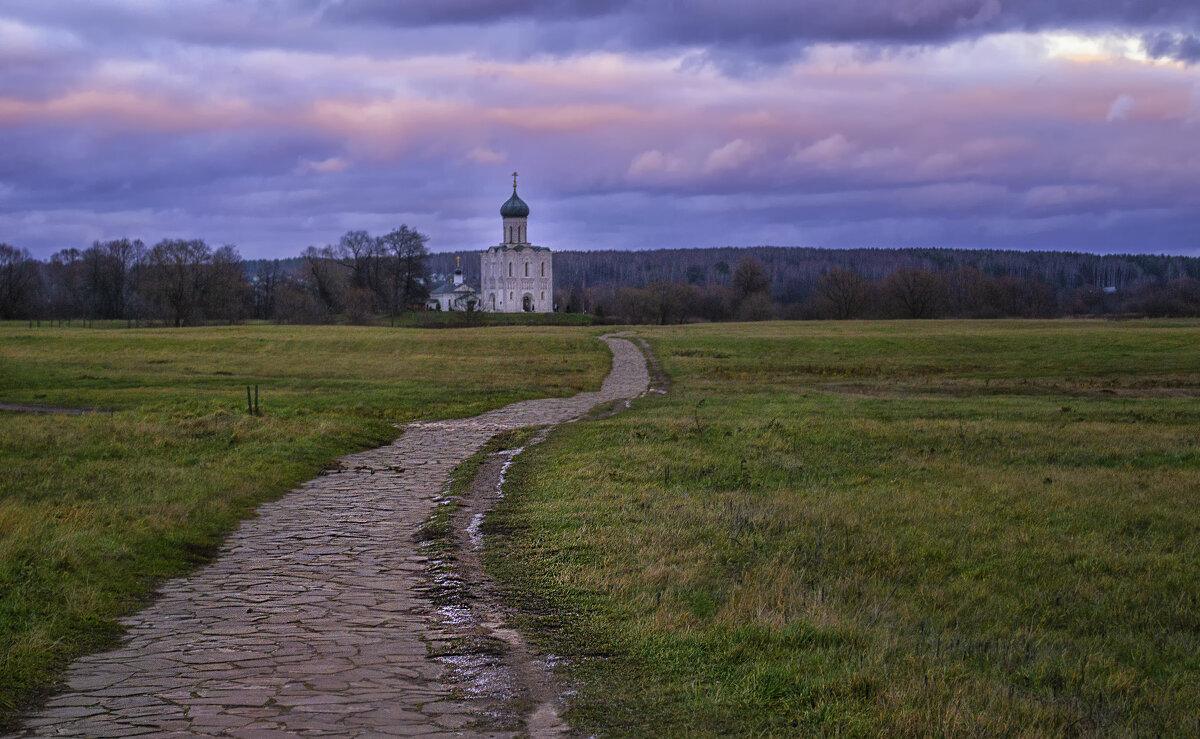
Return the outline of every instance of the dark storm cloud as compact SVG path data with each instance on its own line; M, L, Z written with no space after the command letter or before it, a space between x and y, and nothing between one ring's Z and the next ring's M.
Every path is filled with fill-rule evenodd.
M673 2L646 2L642 0L596 0L582 3L562 0L454 0L434 3L375 0L345 0L324 5L324 17L330 21L386 23L404 28L438 25L483 25L507 22L551 22L554 34L585 42L641 48L660 46L731 46L747 48L826 42L869 42L891 44L926 44L976 37L995 32L1061 29L1167 29L1188 30L1200 28L1200 6L1193 0L1155 0L1143 3L1126 0L828 0L761 0L757 2L730 2L726 0L677 0Z
M643 50L697 47L741 53L750 59L783 60L796 50L812 43L836 42L899 45L939 44L1007 31L1106 30L1143 33L1158 55L1191 58L1200 29L1200 4L1193 0L819 0L674 0L665 3L642 0L453 0L424 1L360 0L178 0L158 6L114 0L6 0L2 13L30 22L75 31L96 45L118 47L131 39L170 38L183 43L234 48L278 48L402 54L413 49L479 51L522 57L538 53L567 54L598 50ZM469 27L491 29L484 37L462 32ZM396 33L416 30L398 46Z
M1175 59L1189 63L1200 62L1200 37L1193 35L1175 35L1168 33L1159 33L1145 36L1143 42L1148 55L1155 58L1166 58Z

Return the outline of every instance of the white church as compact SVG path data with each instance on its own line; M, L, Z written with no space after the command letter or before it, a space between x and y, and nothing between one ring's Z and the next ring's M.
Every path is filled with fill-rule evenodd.
M530 208L517 194L516 175L514 171L512 196L501 207L503 241L481 253L481 284L478 290L465 284L461 268L456 269L452 280L431 290L427 308L431 310L446 310L504 312L551 312L553 308L553 269L552 256L549 248L528 242L527 224Z

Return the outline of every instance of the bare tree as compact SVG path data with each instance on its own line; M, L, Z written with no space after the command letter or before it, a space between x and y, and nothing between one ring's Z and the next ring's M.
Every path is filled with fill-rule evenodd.
M154 304L158 307L162 318L177 327L201 321L203 317L203 308L208 282L205 268L212 260L213 255L209 246L202 240L167 240L160 241L148 253L148 292Z
M883 289L892 309L892 314L897 317L923 319L936 318L944 309L948 296L946 281L942 276L922 270L903 269L891 275L884 280Z
M49 311L50 317L62 320L82 317L88 314L87 307L88 300L83 253L75 248L65 248L53 254L46 266L47 279L44 288L44 305Z
M145 245L139 240L120 239L103 242L97 241L82 254L85 290L89 316L100 318L129 318L129 308L136 290L136 272L145 257Z
M336 246L331 251L339 263L350 270L350 286L370 291L372 299L370 308L381 308L389 302L389 291L385 283L388 270L384 263L387 249L382 239L374 238L366 230L352 230L343 235ZM361 295L357 302L361 303Z
M0 242L0 318L23 318L33 316L37 289L37 265L27 250L17 248Z
M339 312L345 287L333 249L327 246L320 249L310 246L302 253L307 269L308 283L314 296L326 317L331 316Z
M378 239L390 257L391 269L389 310L394 315L416 305L423 305L428 295L428 273L426 265L428 237L413 229L409 229L405 224Z
M241 258L236 248L230 244L217 249L202 268L204 279L203 289L201 294L203 311L206 318L214 318L227 321L231 323L243 319L249 310L251 299L250 288L245 278Z
M741 301L736 312L736 319L742 321L760 321L769 320L775 317L775 305L766 291L759 291L751 294Z
M740 302L757 293L764 293L770 290L771 283L770 279L761 263L752 257L748 257L739 262L733 273L732 280L734 289Z
M251 280L253 314L256 318L265 319L271 319L275 317L276 300L278 292L286 278L286 272L279 259L265 260L259 263Z
M818 284L814 301L818 316L836 319L848 319L861 317L870 305L873 293L873 285L858 273L845 269L835 268L826 273Z

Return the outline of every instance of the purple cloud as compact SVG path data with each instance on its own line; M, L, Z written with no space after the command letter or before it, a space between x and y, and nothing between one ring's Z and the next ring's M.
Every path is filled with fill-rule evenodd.
M1147 52L1151 57L1175 59L1189 63L1200 62L1200 37L1188 34L1176 34L1161 32L1160 33L1144 36L1143 42Z
M796 43L869 42L896 44L930 44L1002 32L1072 29L1200 29L1200 8L1191 0L1161 0L1133 3L1123 0L1004 0L772 0L732 4L723 0L681 0L667 4L620 0L567 1L563 0L457 0L434 3L396 3L385 0L345 0L323 5L322 18L334 22L387 23L399 28L445 25L485 26L500 23L572 23L572 28L554 25L554 34L568 36L581 48L609 47L630 48L689 46L736 47L746 51Z
M248 2L244 3L9 0L0 20L0 239L44 254L99 238L201 236L214 243L237 243L247 256L290 255L355 227L383 231L404 222L431 234L433 249L482 248L496 239L496 212L512 168L522 171L522 193L535 207L534 240L559 248L626 248L767 243L836 246L941 245L1194 253L1200 199L1200 155L1195 146L1200 69L1177 62L1194 58L1200 10L1193 2L1005 2L962 0L731 3L689 0L670 6L628 2ZM1080 48L1058 48L1038 31L1061 31ZM1128 51L1128 38L1144 39L1145 57Z

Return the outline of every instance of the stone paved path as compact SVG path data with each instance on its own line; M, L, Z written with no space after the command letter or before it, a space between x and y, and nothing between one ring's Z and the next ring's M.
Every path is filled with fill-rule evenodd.
M20 736L387 736L487 734L486 726L468 701L455 700L444 678L447 667L428 658L425 642L437 621L424 595L423 562L412 535L430 513L453 468L501 430L571 421L601 402L635 397L647 389L648 377L643 355L628 340L604 337L613 353L613 368L600 390L568 398L525 401L469 419L414 423L391 445L343 458L341 471L323 475L278 501L266 505L232 535L215 562L187 578L165 583L155 604L125 621L129 633L117 650L81 658L66 675L68 691L51 699L41 713L28 719Z

